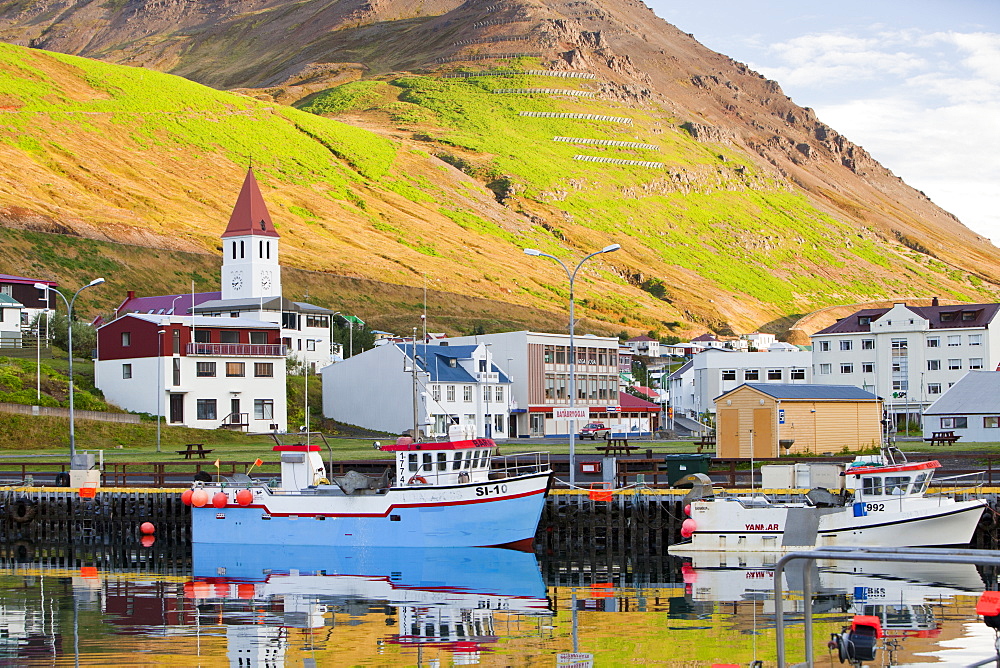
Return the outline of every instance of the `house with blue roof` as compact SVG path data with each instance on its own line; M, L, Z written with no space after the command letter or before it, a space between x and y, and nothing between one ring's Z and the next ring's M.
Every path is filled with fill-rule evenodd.
M730 459L753 459L772 458L789 454L813 454L838 453L845 449L853 452L881 445L883 406L882 398L853 385L788 384L770 383L744 383L715 398L716 418L716 457Z
M447 437L450 425L456 424L471 428L476 436L503 440L507 438L511 406L511 380L494 362L489 346L482 344L456 345L436 345L417 341L382 345L323 368L323 412L326 417L365 428L399 434L416 431L421 439L430 440Z

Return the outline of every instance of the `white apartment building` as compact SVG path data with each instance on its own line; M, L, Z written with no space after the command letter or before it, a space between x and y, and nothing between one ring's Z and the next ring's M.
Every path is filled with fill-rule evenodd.
M780 346L777 351L755 352L732 352L716 349L708 349L696 355L668 378L670 408L674 416L697 418L701 413L715 413L715 398L746 383L808 384L813 382L812 352L799 350L789 351Z
M97 358L95 362L95 384L109 401L127 410L165 416L168 424L202 429L235 428L253 432L286 431L286 348L280 342L278 324L240 318L213 318L140 314L128 314L98 328Z
M553 417L553 408L570 406L570 356L569 335L524 331L457 337L440 342L452 345L466 345L480 343L489 346L494 357L508 373L512 381L511 437L565 437L569 434L570 420ZM619 389L619 342L617 337L575 336L576 361L575 372L577 394L575 405L589 409L590 419L603 421L612 426L627 430L649 424L649 416L645 410L623 411ZM576 428L583 426L577 421Z
M1000 342L1000 331L989 327L996 317L1000 304L966 304L943 306L935 301L934 305L921 307L898 303L891 308L861 310L812 335L815 382L827 384L851 384L874 393L883 398L887 410L897 422L919 420L924 410L969 371L996 369L997 364L996 351Z
M408 342L382 345L323 368L323 410L326 417L357 426L398 434L417 427L422 439L446 437L452 424L471 427L476 436L502 440L508 437L510 421L510 380L494 363L494 357L487 345L446 345L416 344L416 373L413 372L414 343Z

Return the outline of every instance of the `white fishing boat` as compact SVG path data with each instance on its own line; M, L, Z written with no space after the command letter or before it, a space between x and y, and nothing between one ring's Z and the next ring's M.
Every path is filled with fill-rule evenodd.
M824 484L803 493L799 485L802 478L815 484L815 477L809 476L808 464L762 467L762 489L749 494L732 495L715 493L708 477L698 473L683 479L694 486L684 501L689 516L682 525L682 534L690 540L669 547L672 553L709 551L784 552L832 546L926 547L968 545L987 503L976 496L977 486L927 492L939 461L908 462L896 448L885 448L882 455L857 457L845 470L842 464L818 464Z
M530 550L552 475L547 452L494 457L496 444L488 438L473 438L457 424L448 442L412 442L409 438L379 448L395 454L394 469L389 466L380 478L352 471L329 482L318 444L275 445L273 449L281 458L280 482L256 480L244 475L197 483L181 497L192 509L192 539L193 543L256 544L266 538L270 545L314 545L336 547L507 547Z

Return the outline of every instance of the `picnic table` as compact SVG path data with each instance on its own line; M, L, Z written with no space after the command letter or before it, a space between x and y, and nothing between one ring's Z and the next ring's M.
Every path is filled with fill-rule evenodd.
M186 444L185 449L175 451L180 455L184 455L184 459L190 459L195 455L204 460L205 456L214 450L204 448L204 443L189 443L191 444Z
M932 437L928 438L924 438L924 440L929 442L931 446L940 445L946 445L953 444L962 437L960 435L956 436L954 431L939 431L937 432L933 432Z
M610 436L606 441L604 445L597 445L596 449L607 456L618 455L627 455L634 451L639 449L639 446L629 445L627 437L616 438Z
M701 453L706 446L714 447L716 444L716 435L713 433L709 434L704 434L692 444L697 445L697 452Z

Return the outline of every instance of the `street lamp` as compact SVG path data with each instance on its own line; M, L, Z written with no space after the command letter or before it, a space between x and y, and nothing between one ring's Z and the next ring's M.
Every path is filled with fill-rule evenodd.
M157 419L156 442L156 452L160 454L161 448L161 426L162 404L162 395L164 391L162 383L162 366L163 362L162 349L162 340L165 330L161 328L157 330L158 353L157 360Z
M74 400L73 361L72 332L72 309L76 298L84 289L104 283L105 278L97 278L77 290L72 299L68 301L62 293L51 286L39 282L34 284L35 289L48 290L58 295L66 303L68 323L68 335L69 385L69 399L70 403L69 411L70 447L71 463L76 454L75 445Z
M597 255L616 251L621 248L619 244L613 244L582 258L572 272L558 257L530 248L524 249L524 253L530 256L540 256L549 258L556 261L565 271L569 281L569 326L570 348L570 408L575 408L576 393L575 370L577 361L576 357L574 336L575 322L574 287L575 278L579 270L587 260ZM575 417L571 417L569 423L570 473L570 485L575 487Z

